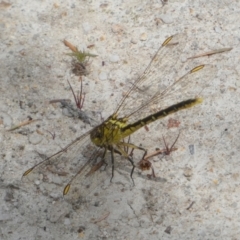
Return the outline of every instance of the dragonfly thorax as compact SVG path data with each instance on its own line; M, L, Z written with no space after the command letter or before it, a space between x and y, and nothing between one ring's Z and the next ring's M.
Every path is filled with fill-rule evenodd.
M108 119L101 124L95 128L93 130L90 135L91 141L96 145L100 147L107 147L107 146L119 143L125 136L123 134L122 130L127 124L126 118L123 119L121 118L118 119L113 117L109 117Z

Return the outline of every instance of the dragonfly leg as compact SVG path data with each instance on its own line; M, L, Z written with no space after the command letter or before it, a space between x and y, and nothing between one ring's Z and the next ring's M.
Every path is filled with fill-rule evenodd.
M111 150L111 154L112 168L112 176L110 181L112 184L112 180L114 176L114 149L112 146Z
M135 186L135 183L133 178L133 174L135 167L135 165L133 161L132 157L128 156L130 157L127 157L128 161L132 164L132 169L130 175L131 178L133 183L133 186Z

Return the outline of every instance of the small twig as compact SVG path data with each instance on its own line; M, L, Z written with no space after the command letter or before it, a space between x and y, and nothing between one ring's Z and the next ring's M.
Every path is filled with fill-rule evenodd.
M152 157L162 154L169 155L170 153L171 152L178 150L178 148L171 148L171 151L167 150L168 149L161 149L163 150L160 149L156 151L153 153L146 155L143 160L147 160Z
M148 160L148 159L157 155L164 154L166 155L170 155L170 153L177 150L179 148L174 148L174 146L176 143L180 135L180 133L179 133L173 144L172 144L170 148L168 146L165 140L164 136L163 135L164 146L165 144L165 149L155 151L155 152L145 156L143 160Z
M91 44L86 47L88 48L92 48L96 45L95 44Z
M74 97L75 102L78 109L79 107L80 111L83 107L83 106L85 99L85 93L83 93L82 78L80 77L81 84L80 88L80 92L76 95L69 81L67 80L71 90Z
M68 174L68 172L62 171L58 171L53 169L52 167L48 166L47 165L47 170L52 173L55 174L57 174L59 176L67 176Z
M94 220L91 221L96 224L97 223L104 220L105 219L110 215L110 212L107 212L107 213L98 219Z
M53 140L54 140L56 136L55 131L54 133L49 132L51 131L45 130L49 133L51 134L49 135L51 135Z
M70 50L74 52L78 52L78 51L77 47L73 45L69 42L67 40L63 40L64 45L68 47Z
M191 207L192 209L192 207L195 202L196 201L192 201L188 208L186 208L186 210L190 210Z
M82 109L85 99L85 93L83 93L82 79L81 76L79 78L81 82L80 93L78 95L78 99L79 103L78 101L79 105L79 109Z
M30 119L28 120L27 120L19 124L14 126L9 129L8 130L8 131L12 131L17 129L21 127L32 123L41 120L39 119L34 119L36 120Z
M200 57L209 56L215 54L221 53L232 50L232 48L221 48L223 49L219 49L211 51L201 54L190 57L188 59L198 58Z
M71 102L71 100L69 99L53 99L55 100L50 100L49 103L51 104L65 101L66 102Z
M35 131L40 135L44 135L44 133L38 129Z
M168 146L166 143L164 136L162 136L164 141L165 147L166 148L165 151L166 149L165 153L166 155L170 155L171 152L177 150L176 148L173 148L177 141L180 135L180 131L179 133L173 144L172 144L170 148Z

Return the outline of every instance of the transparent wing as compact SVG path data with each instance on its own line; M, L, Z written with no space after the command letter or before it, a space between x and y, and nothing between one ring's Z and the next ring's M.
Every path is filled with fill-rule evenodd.
M112 176L100 171L96 167L99 162L99 158L102 154L102 149L98 148L91 142L90 137L90 133L92 130L77 138L63 149L51 156L47 158L38 164L29 169L24 173L22 178L24 182L35 182L35 184L39 185L40 190L47 194L54 196L59 196L63 191L64 187L68 184L71 179L73 179L69 192L70 197L74 197L73 202L77 198L85 197L92 191L107 177ZM76 193L75 187L77 186L78 190ZM59 185L59 188L56 188L56 185ZM79 192L79 196L75 194ZM79 174L76 176L77 172Z
M186 43L186 34L177 34L166 39L159 48L144 71L135 81L129 89L126 94L120 102L115 112L118 112L118 117L123 117L129 113L133 112L136 109L146 101L152 98L156 92L156 86L162 83L164 79L174 77L169 75L170 74L176 73L182 64L179 60L181 54L183 50ZM137 100L137 106L134 102Z
M90 135L91 131L96 130L92 128L92 130L77 138L63 149L44 160L26 171L23 175L23 182L34 182L42 193L54 197L60 197L64 194L64 199L71 203L75 209L80 207L85 202L91 199L90 197L94 190L107 180L109 185L112 174L110 151L105 153L104 148L100 148L96 146L91 142ZM121 156L114 154L114 158L116 159ZM114 166L118 166L116 161Z
M192 99L198 97L202 97L203 91L204 91L204 87L208 85L210 80L216 75L217 69L214 65L206 64L208 65L199 65L192 69L181 77L168 86L164 87L155 86L160 89L148 100L143 103L140 107L128 115L129 121L131 123L144 117L148 115L156 112L162 109L164 109L172 105L180 102L185 100ZM195 70L199 68L196 72Z
M75 169L71 178L69 178L70 181L68 182L63 191L64 197L67 201L73 204L76 208L84 202L88 200L88 195L94 191L97 187L104 183L106 179L110 182L111 176L108 165L109 167L108 161L110 158L104 154L104 149L98 148L91 143L89 143L86 149L82 153L83 157L87 160L84 165L79 167Z
M205 65L201 70L194 72L190 69L181 75L180 71L182 70L184 64L180 61L180 57L186 42L186 34L178 34L169 38L163 43L154 56L144 72L135 82L120 103L117 109L118 117L128 117L130 123L145 117L153 113L172 105L187 99L194 98L200 94L208 82L216 73L216 67L211 65Z

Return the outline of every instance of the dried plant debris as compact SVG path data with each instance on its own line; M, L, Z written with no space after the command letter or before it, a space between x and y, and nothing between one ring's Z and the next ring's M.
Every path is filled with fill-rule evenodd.
M217 54L225 52L230 51L233 49L231 48L221 48L223 49L218 49L211 51L196 55L188 58L189 59L197 58L206 56L210 56L216 54Z
M141 161L139 161L138 166L140 169L140 170L144 171L148 170L147 171L151 169L152 171L152 173L147 175L149 179L156 178L155 172L153 167L152 164L149 159L155 156L160 155L170 155L171 153L172 152L177 150L177 148L173 146L176 144L176 143L180 135L180 132L177 137L171 146L172 147L169 147L165 140L164 136L163 138L164 144L165 145L165 149L159 150L161 149L157 149L155 152L148 154L144 155Z
M28 120L22 122L16 125L15 125L9 129L8 130L8 131L12 131L20 128L23 126L25 126L34 122L39 121L39 119L33 119L30 117L29 116Z
M80 76L80 83L81 81L80 90L76 95L69 81L68 82L69 85L71 90L74 97L75 103L77 107L77 108L81 110L83 107L84 102L85 98L85 93L83 93L82 79Z
M73 45L69 42L66 40L63 41L63 42L72 52L73 53L68 53L66 54L72 57L73 57L72 66L72 72L77 76L85 76L89 74L89 72L87 68L88 65L89 67L89 59L97 56L98 55L85 51L79 51L77 47Z

